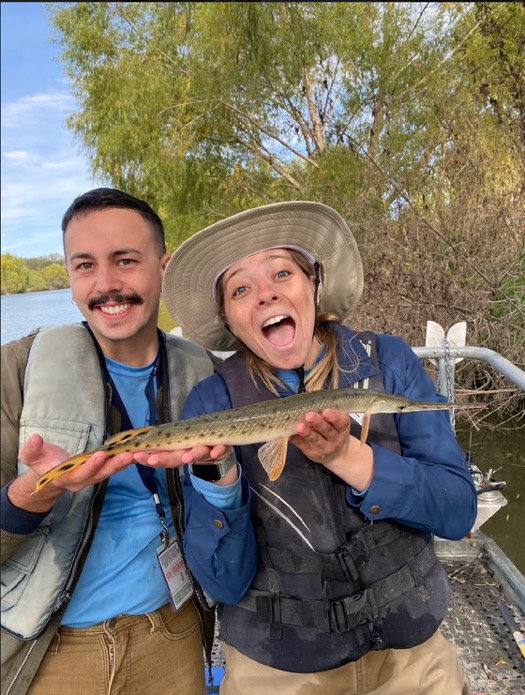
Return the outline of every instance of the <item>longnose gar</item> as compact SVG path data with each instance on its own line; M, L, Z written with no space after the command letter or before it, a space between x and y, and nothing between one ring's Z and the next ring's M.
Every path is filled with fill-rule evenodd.
M108 439L102 446L75 456L57 465L39 478L34 492L38 492L56 478L79 467L96 451L105 451L109 457L125 452L142 451L148 452L189 449L197 445L213 445L222 444L230 446L264 443L259 450L259 459L272 482L280 476L285 463L288 439L295 431L296 426L308 412L321 412L328 408L347 413L360 413L365 415L362 428L361 443L366 441L370 415L378 413L403 413L430 410L479 408L485 406L476 403L466 404L418 401L382 392L348 387L339 389L308 392L202 415L187 419L159 425L124 431Z

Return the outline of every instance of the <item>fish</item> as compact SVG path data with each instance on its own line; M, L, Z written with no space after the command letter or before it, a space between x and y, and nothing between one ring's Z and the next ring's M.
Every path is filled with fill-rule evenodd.
M296 426L308 412L321 412L328 408L344 412L364 415L361 436L361 445L366 441L371 415L379 413L406 413L419 411L479 408L485 404L421 401L413 400L400 396L372 390L348 387L301 393L158 425L123 431L107 439L102 446L74 456L57 465L41 476L36 483L34 494L59 477L74 470L80 466L97 451L105 451L109 457L126 452L149 452L188 449L198 445L217 445L238 446L262 443L258 451L259 459L271 482L277 480L281 474L285 463L289 437L295 433Z

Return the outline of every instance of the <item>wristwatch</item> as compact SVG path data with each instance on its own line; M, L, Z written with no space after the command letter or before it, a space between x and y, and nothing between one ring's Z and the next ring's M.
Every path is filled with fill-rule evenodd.
M211 482L215 482L221 478L232 468L236 465L236 459L233 453L226 458L210 463L205 463L197 462L189 465L189 470L191 474L198 478Z

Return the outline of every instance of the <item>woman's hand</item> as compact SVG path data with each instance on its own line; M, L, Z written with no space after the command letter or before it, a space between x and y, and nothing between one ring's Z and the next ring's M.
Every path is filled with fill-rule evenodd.
M370 446L361 442L350 434L350 417L345 413L331 409L325 409L321 414L310 412L306 414L303 421L296 426L296 434L290 437L289 441L300 449L311 460L321 464L354 488L359 491L365 490L371 482L373 475L373 452Z

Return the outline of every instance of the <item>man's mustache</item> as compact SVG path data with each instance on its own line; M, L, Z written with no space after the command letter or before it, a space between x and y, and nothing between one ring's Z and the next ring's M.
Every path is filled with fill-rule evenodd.
M118 304L134 303L133 304L141 305L145 302L138 294L134 293L128 294L102 294L96 297L92 297L88 302L88 308L93 311L97 306L111 302Z

